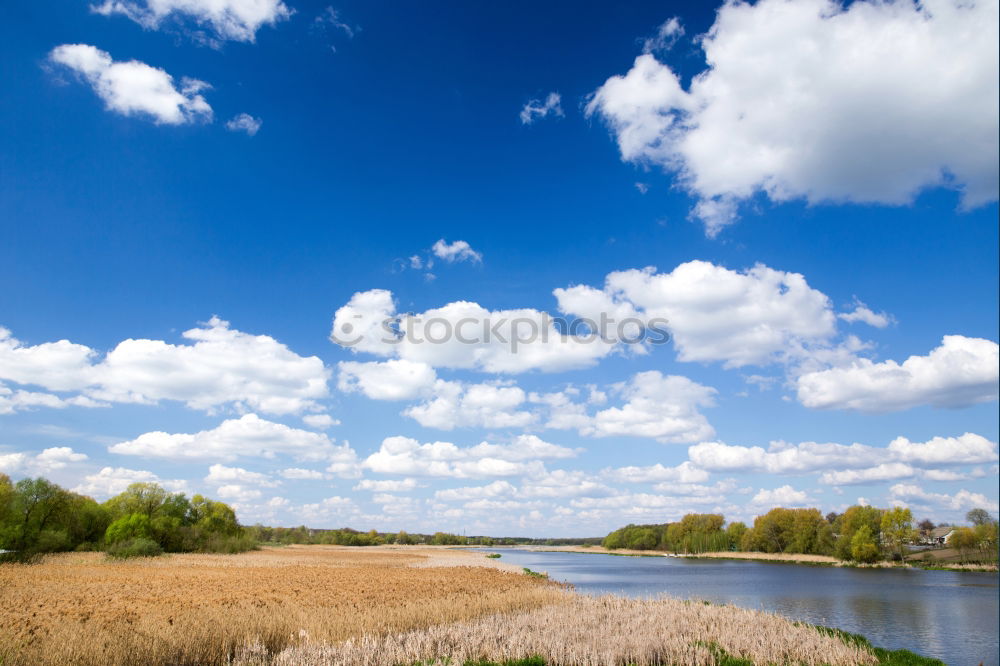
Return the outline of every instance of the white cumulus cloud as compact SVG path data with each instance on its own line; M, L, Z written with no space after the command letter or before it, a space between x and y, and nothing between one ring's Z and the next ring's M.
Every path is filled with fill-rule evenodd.
M354 294L348 303L336 311L330 337L331 341L357 352L365 352L384 357L393 357L438 368L472 369L493 373L519 373L531 370L556 371L590 366L614 351L617 343L586 336L561 333L549 313L533 309L501 310L491 311L474 302L458 301L419 313L398 314L390 291L376 289Z
M28 346L15 339L4 329L0 329L0 379L23 384L34 384L53 391L80 391L83 395L72 398L85 406L97 406L99 401L154 404L162 400L179 401L194 409L209 411L228 405L241 411L254 410L274 414L286 414L320 410L316 400L326 397L328 372L320 358L299 356L269 336L248 334L230 328L228 323L214 316L205 326L185 331L182 336L192 344L174 345L161 340L129 339L122 342L100 359L94 350L65 340Z
M482 261L482 255L471 247L469 243L463 240L458 240L449 244L443 239L439 239L432 247L432 251L435 256L447 262L452 263L466 261L478 263Z
M50 61L67 67L80 75L103 101L107 109L127 116L138 114L150 117L158 124L180 125L201 120L211 121L212 109L200 93L211 86L197 79L183 78L178 88L170 74L163 70L139 61L115 62L108 53L86 44L66 44L54 48L49 55Z
M109 451L113 453L179 461L190 460L212 460L231 461L241 458L259 458L272 459L280 455L289 456L297 460L312 461L330 461L336 464L351 464L356 458L355 452L347 444L337 445L324 434L294 428L262 419L254 414L247 414L237 419L229 419L212 429L190 434L155 431L145 433L134 439L109 446Z
M998 164L998 4L996 0L856 1L847 5L831 0L761 0L755 3L727 2L719 10L714 24L700 41L707 67L684 88L676 72L649 53L639 56L625 75L613 76L595 91L585 111L603 118L616 137L623 161L659 166L678 175L685 188L699 200L693 213L702 219L710 236L736 219L738 204L761 192L777 203L801 198L811 203L832 202L907 204L924 187L945 186L961 190L965 207L997 200Z
M471 447L459 447L452 443L440 441L421 444L418 440L401 436L388 437L384 439L378 451L372 454L364 461L363 466L376 473L397 475L463 478L478 478L518 476L530 473L541 474L544 469L541 460L575 457L579 451L546 442L532 435L520 435L507 444L494 444L485 442Z
M608 273L602 289L581 285L554 290L561 312L598 321L603 312L619 321L634 317L643 321L664 320L681 361L723 361L727 368L753 364L760 365L797 356L807 347L825 344L836 332L836 319L827 295L810 287L802 275L773 269L760 264L743 271L733 270L704 261L690 261L679 265L668 273L657 273L653 267Z
M97 473L85 476L82 483L71 490L74 492L100 499L104 499L124 492L131 483L156 483L173 492L189 492L186 481L180 480L166 480L149 471L107 466L103 468Z
M997 343L985 339L951 335L943 337L942 344L925 356L911 356L901 364L891 360L877 362L858 357L850 366L833 368L802 374L797 381L798 400L807 407L826 409L850 409L868 412L885 412L903 410L922 405L953 408L997 400L1000 377L1000 356Z
M282 0L106 0L90 7L92 11L105 15L122 14L147 29L158 29L169 19L188 19L198 25L211 28L217 39L247 42L254 42L257 31L264 25L272 25L291 16L292 12Z

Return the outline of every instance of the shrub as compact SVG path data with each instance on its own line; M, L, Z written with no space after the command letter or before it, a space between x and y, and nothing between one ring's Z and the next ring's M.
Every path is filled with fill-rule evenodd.
M64 530L46 530L39 531L34 549L38 552L45 553L64 551L71 549L71 540L69 534Z
M137 538L116 542L107 549L107 555L115 559L124 559L136 557L153 557L161 555L163 551L159 544L147 538Z
M138 539L150 540L152 529L150 518L146 514L134 513L122 517L111 523L105 532L105 541L109 544Z
M230 536L213 535L206 539L200 549L203 552L233 554L245 552L259 549L258 543L250 535Z

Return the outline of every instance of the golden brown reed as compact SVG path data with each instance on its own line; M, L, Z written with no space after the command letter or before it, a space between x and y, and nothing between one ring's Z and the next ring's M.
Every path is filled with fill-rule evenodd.
M559 599L564 592L547 582L493 568L480 553L448 561L488 566L412 568L435 551L420 549L401 550L324 547L290 547L233 555L180 555L113 563L97 553L52 555L39 565L0 565L0 662L6 666L20 664L225 664L240 645L255 643L274 653L301 641L304 635L315 641L340 641L352 637L406 631L513 610L539 607Z
M878 663L872 653L772 614L729 606L713 606L671 599L633 600L610 596L597 598L566 594L561 602L529 611L497 614L476 620L435 626L420 630L383 636L370 635L333 645L311 643L288 649L272 659L260 647L249 646L235 662L240 666L385 666L416 663L461 664L465 660L505 660L540 655L551 666L596 666L681 664L700 665L716 664L722 652L760 664L846 665Z

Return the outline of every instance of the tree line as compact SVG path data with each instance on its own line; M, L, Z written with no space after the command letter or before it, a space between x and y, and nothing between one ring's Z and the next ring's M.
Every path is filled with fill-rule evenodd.
M241 526L229 505L197 494L190 498L182 493L172 493L154 483L134 483L123 492L102 503L63 488L41 477L23 479L15 483L6 475L0 473L0 560L29 561L47 553L70 551L104 551L114 557L149 556L167 552L215 552L236 553L256 548L260 544L327 544L349 546L375 546L385 544L416 545L576 545L601 543L600 537L583 539L536 539L517 537L466 536L443 532L428 534L397 532L358 531L347 527L338 529L311 529L304 526L295 527Z
M233 509L226 504L197 494L190 498L181 493L171 493L155 483L134 483L123 492L101 503L91 498L65 489L43 478L25 478L13 484L8 476L0 474L0 552L0 557L10 560L29 561L45 553L65 551L89 551L102 550L114 557L159 554L163 552L241 552L256 547L256 542L238 523Z
M934 529L935 525L926 519L914 527L911 509L899 507L884 509L860 505L850 507L841 514L833 512L824 515L817 509L798 509L776 508L756 518L751 528L740 522L726 523L723 514L687 514L679 522L645 525L629 525L609 533L601 543L608 549L654 550L667 552L695 554L706 552L733 551L825 555L848 561L867 563L888 559L904 560L908 546L917 543ZM947 544L959 550L964 560L997 561L997 521L984 509L974 509L966 515L972 527L956 527Z
M599 545L602 541L601 537L585 538L544 538L467 536L438 531L432 534L414 533L403 531L396 532L360 531L348 527L336 529L311 529L305 526L289 528L283 527L271 527L258 524L245 528L246 533L252 536L254 540L262 544L286 545L297 544L313 544L355 546L374 546L386 544L405 545L458 545L491 547L496 546L541 545L553 546L562 545Z

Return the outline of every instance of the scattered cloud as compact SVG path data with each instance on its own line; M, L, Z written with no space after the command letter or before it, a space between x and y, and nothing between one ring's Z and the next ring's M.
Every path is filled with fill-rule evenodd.
M397 480L380 480L364 479L354 486L352 490L359 491L386 492L407 492L415 489L419 486L417 480L412 478Z
M402 413L426 427L448 430L460 427L503 428L522 428L530 425L538 419L533 412L518 409L525 405L527 397L523 390L510 382L498 381L475 384L465 384L458 382L439 380L434 383L431 397L421 403L408 408Z
M251 137L255 136L262 126L262 120L246 113L239 113L226 123L226 127L229 131L238 132L244 132Z
M339 420L333 418L327 414L309 414L302 417L303 422L310 427L322 430L341 424Z
M449 263L466 262L478 263L482 262L482 254L474 250L469 243L463 240L458 240L449 244L443 239L439 239L432 247L432 252L436 257Z
M849 409L867 412L886 412L903 410L923 405L945 408L956 408L997 400L1000 377L1000 357L997 343L986 339L950 335L943 338L941 345L925 356L911 356L901 364L891 360L876 362L859 357L846 367L837 367L804 374L797 379L798 400L805 406L822 409Z
M992 53L998 40L998 10L996 2L969 3L946 0L930 3L856 1L845 6L829 0L762 0L754 4L733 1L720 7L714 24L700 40L707 66L685 90L677 73L647 50L625 75L611 77L593 93L585 113L603 118L614 134L623 160L673 171L698 202L693 211L711 237L737 219L739 205L761 192L774 202L803 199L812 204L828 202L907 204L924 188L942 186L960 190L965 208L997 200L999 63Z
M108 447L111 453L179 461L192 460L232 461L241 458L258 458L273 459L280 455L303 461L330 461L338 464L355 462L356 454L347 444L337 445L324 434L294 428L262 419L254 414L247 414L237 419L225 420L216 428L191 434L181 433L172 434L160 431L147 432L132 440L118 443Z
M281 477L290 480L321 480L327 478L324 473L319 471L301 468L285 468L278 472Z
M770 448L734 446L718 442L703 442L688 448L688 457L695 468L713 472L763 473L778 475L799 475L820 472L819 483L827 485L848 485L879 482L921 476L930 480L944 480L949 477L940 467L993 463L999 459L996 443L974 433L966 433L957 437L936 437L924 442L912 442L904 437L895 438L887 447L874 447L856 443L849 445L808 442L793 444L772 441ZM952 478L966 478L952 473Z
M685 34L685 30L677 17L672 17L660 25L655 35L644 40L642 52L646 54L654 54L669 51L680 38Z
M136 60L116 63L108 53L86 44L66 44L54 48L49 55L50 61L68 68L82 77L102 100L108 110L127 116L136 115L150 117L156 124L179 125L212 120L212 110L201 93L210 87L206 82L191 78L182 78L179 87L175 86L174 78L165 71Z
M384 439L379 450L371 455L364 461L363 466L376 473L395 475L462 478L480 478L517 476L529 473L541 474L544 468L540 460L569 458L577 455L579 451L546 442L532 435L519 435L507 444L493 444L484 442L475 446L462 448L451 443L440 441L422 444L417 440L407 437L397 436Z
M384 357L394 357L439 368L472 369L493 373L519 373L531 370L556 371L590 366L614 350L617 343L588 336L562 334L548 313L532 309L490 311L474 302L458 301L419 313L398 314L390 291L375 289L354 294L349 302L335 312L330 338L334 343L350 348L354 352L365 352Z
M616 468L609 468L602 471L602 475L615 482L634 483L701 483L708 480L709 474L688 460L674 467L666 467L659 463L647 467L631 466Z
M854 311L843 313L838 313L838 318L849 323L861 322L880 329L885 328L895 321L893 317L885 312L876 313L861 301L856 301Z
M432 388L437 381L437 376L433 368L425 363L409 361L404 359L393 359L382 362L342 362L338 364L338 388L346 393L360 392L369 398L377 400L410 400L424 394Z
M753 505L761 509L765 508L782 507L788 508L803 507L809 504L813 501L805 491L796 490L788 484L774 489L760 489L749 502Z
M559 93L555 92L551 92L546 97L544 101L536 99L532 99L525 104L520 112L519 117L523 125L529 125L550 115L563 117L564 113L561 104L561 97Z
M360 29L355 26L351 26L342 19L340 12L332 7L328 6L314 19L313 26L327 31L331 30L342 34L349 39L353 38ZM335 51L336 47L330 46Z
M62 446L47 448L38 453L28 452L0 453L0 473L10 474L15 473L27 475L45 475L64 468L69 464L82 462L89 458L86 454L74 451L71 447Z
M581 285L554 290L560 312L598 321L603 312L620 322L632 317L644 321L655 319L665 320L680 361L722 361L727 368L765 364L802 357L811 347L826 345L836 332L836 319L827 296L809 286L801 274L779 271L760 264L743 271L735 271L704 261L688 261L668 273L657 273L653 267L608 273L602 289Z
M275 487L281 484L267 475L257 472L250 471L239 467L229 467L219 464L213 464L209 469L209 474L204 478L205 482L213 485L242 484L247 484L259 487Z
M0 327L0 379L22 384L34 384L53 391L80 391L83 395L68 399L84 406L97 406L104 402L155 404L161 400L173 400L185 403L190 408L211 412L223 406L230 406L240 411L255 410L278 415L322 410L316 401L327 396L328 371L319 357L300 357L269 336L247 334L230 328L228 323L214 316L205 326L185 331L182 336L193 344L175 345L158 340L129 339L120 343L100 360L95 350L65 340L31 346L22 343ZM5 396L0 390L0 410Z
M820 483L831 485L850 485L889 481L913 476L918 472L908 464L898 463L884 463L868 468L827 472L821 475L819 479Z
M974 508L981 508L995 512L1000 509L997 502L979 493L975 493L962 489L952 495L941 493L931 493L914 484L901 484L893 485L890 489L890 495L893 499L904 503L932 509L941 509L951 511L961 511Z
M211 28L215 38L205 40L214 44L218 40L225 40L254 43L257 31L263 26L274 24L291 16L293 12L280 0L105 0L99 4L91 5L91 11L107 16L118 14L123 15L147 29L160 29L170 19L181 22L185 19L192 21L197 25Z
M166 480L149 471L107 466L103 468L97 473L85 476L82 483L72 489L74 492L100 499L105 499L123 492L133 483L156 483L173 492L190 492L187 483L182 480Z
M581 435L592 437L627 436L648 437L664 443L688 443L701 441L714 436L714 430L699 409L714 406L715 390L678 375L664 375L657 370L636 373L627 381L612 386L610 393L621 398L621 405L598 410L592 415L587 414L583 406L550 394L537 397L553 406L553 416L547 427L565 427L577 429Z

